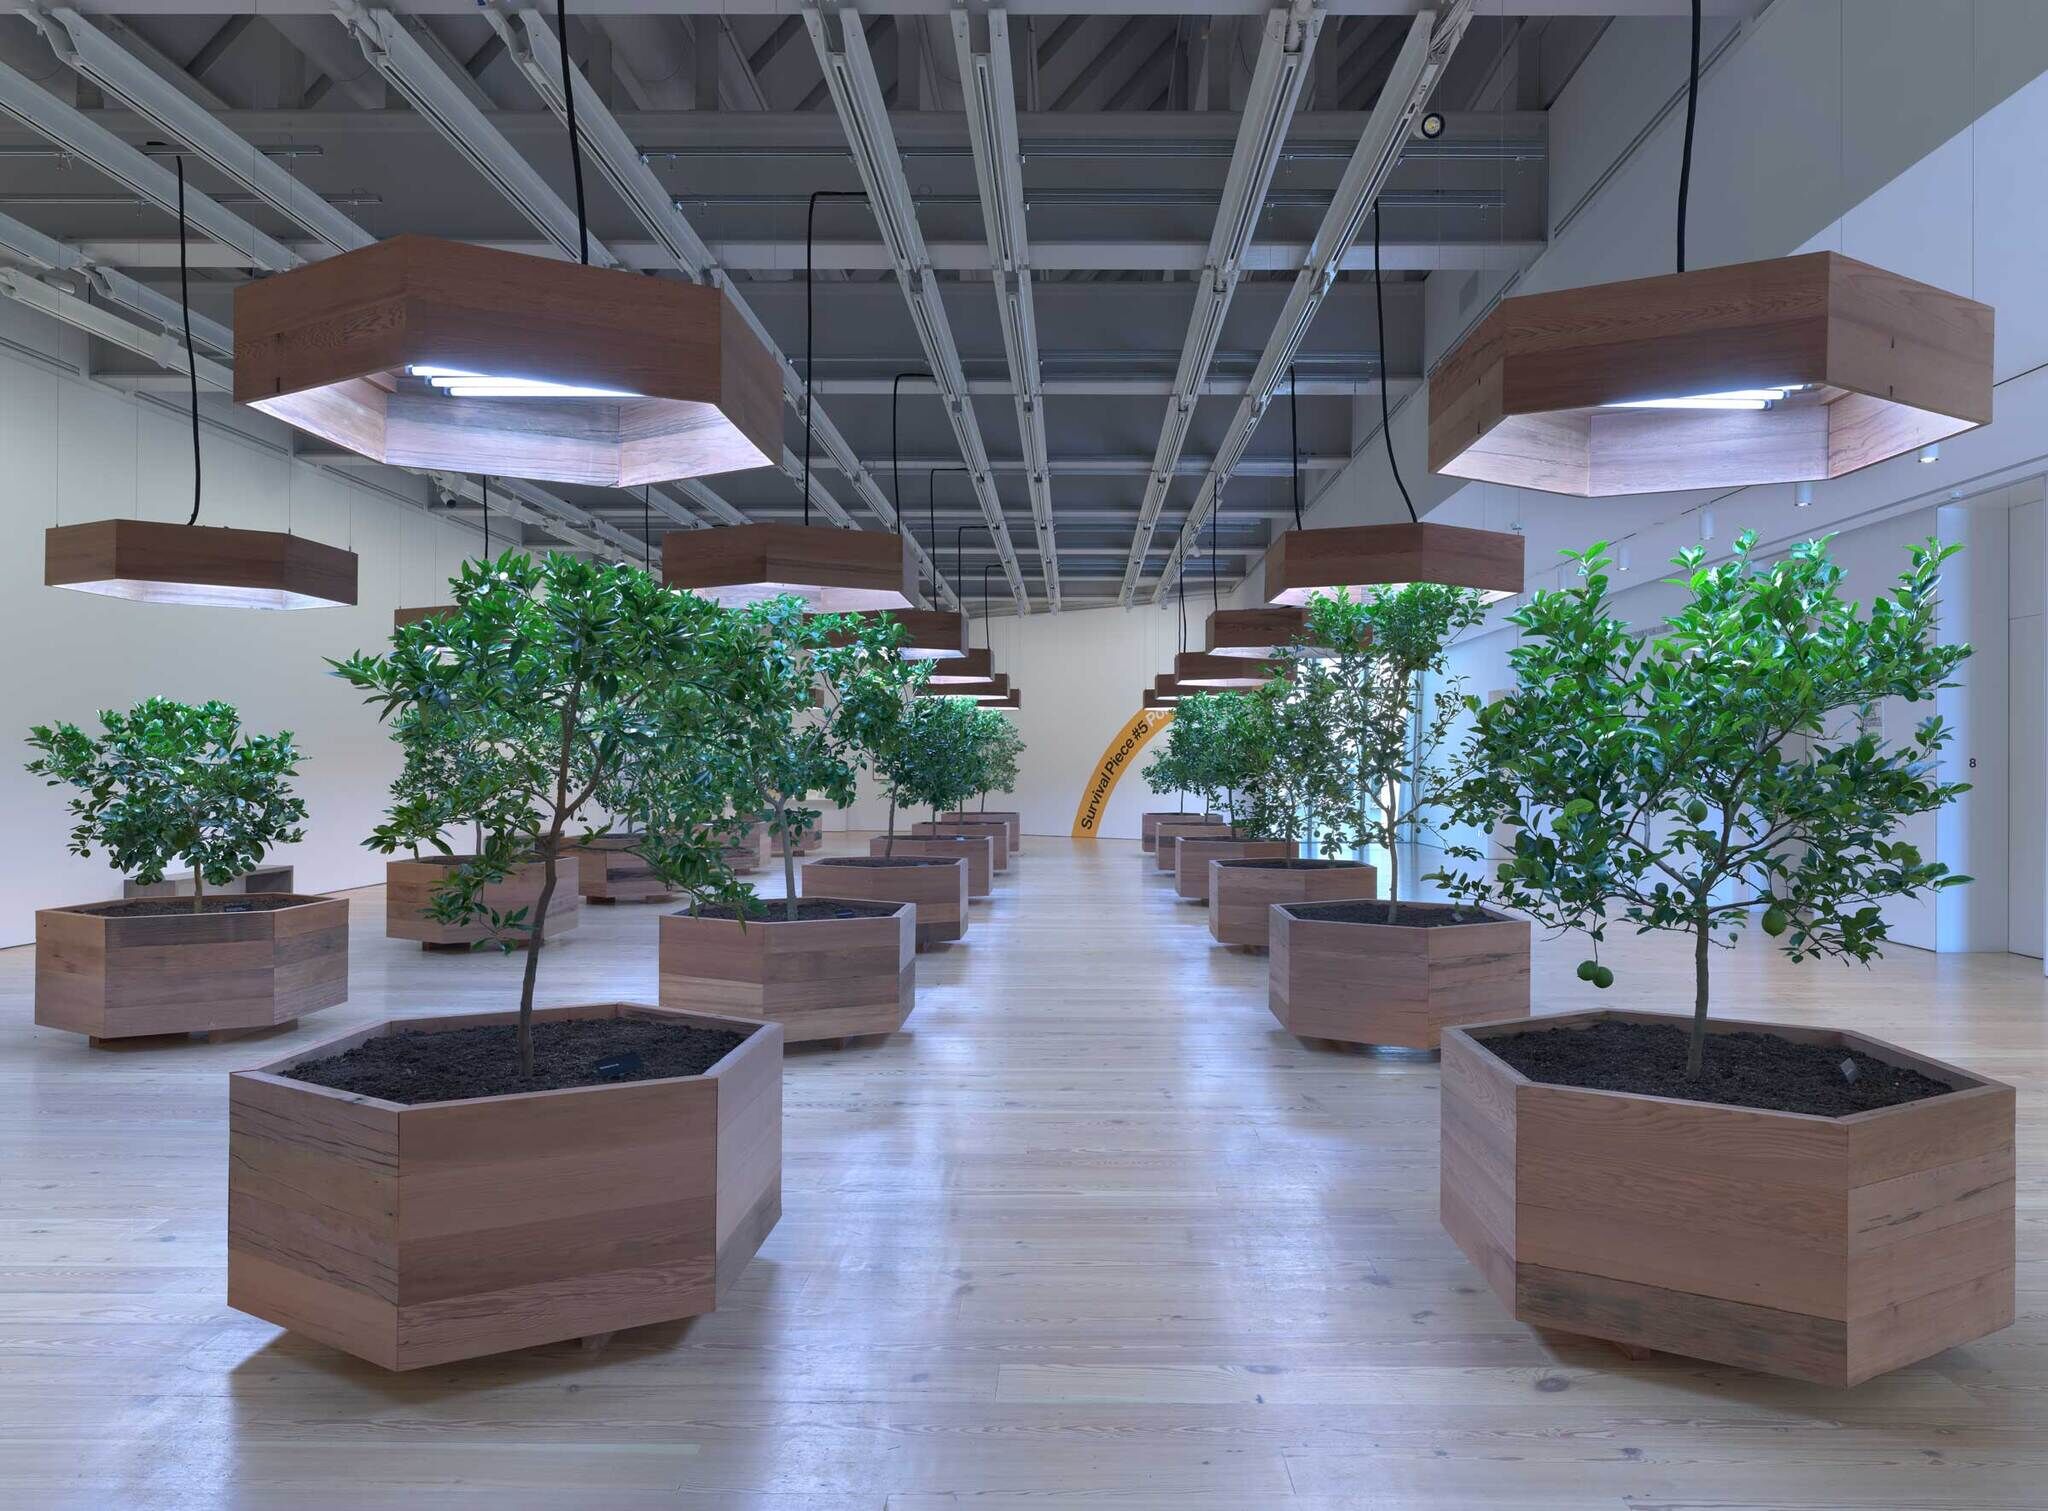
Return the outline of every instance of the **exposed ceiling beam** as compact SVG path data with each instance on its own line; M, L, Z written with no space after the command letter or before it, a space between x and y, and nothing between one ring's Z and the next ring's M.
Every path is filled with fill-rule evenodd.
M890 250L892 263L932 379L944 402L964 462L994 538L1020 614L1031 612L1005 517L994 494L987 455L935 275L916 218L913 197L896 146L859 13L811 0L802 12L872 212Z
M1358 236L1436 84L1470 23L1472 0L1455 0L1439 17L1418 16L1410 22L1381 95L1314 239L1312 256L1297 277L1258 362L1252 380L1219 446L1216 461L1205 477L1152 597L1156 604L1188 561L1237 460L1247 447L1329 291L1342 253Z
M1309 73L1324 13L1303 0L1293 0L1268 12L1234 150L1205 257L1175 381L1175 392L1169 397L1149 479L1132 540L1121 595L1128 604L1144 567L1157 519L1167 497L1176 462L1192 422L1199 390L1220 337L1290 121Z
M268 14L322 14L332 9L334 0L83 0L81 8L96 13L135 15L217 14L248 10ZM581 14L652 14L734 16L778 16L799 13L808 0L580 0ZM1505 13L1512 16L1683 17L1690 15L1690 0L1505 0ZM1113 0L1116 14L1171 16L1186 14L1252 18L1263 16L1270 7L1264 0ZM1429 0L1320 0L1329 16L1393 16L1407 18L1433 10ZM869 15L945 16L958 0L861 0ZM391 0L394 9L413 15L464 16L474 13L474 0ZM1013 16L1069 16L1077 0L1008 0ZM1758 9L1758 0L1704 0L1707 15L1749 18Z
M951 21L993 277L992 281L1031 498L1033 524L1051 613L1060 610L1058 552L1052 502L1037 333L1032 294L1032 258L1023 193L1010 34L1006 14L998 7L979 15L956 10Z
M0 255L40 270L44 274L67 275L89 285L105 300L143 316L165 333L180 329L185 314L176 302L120 272L99 265L67 245L8 216L0 215ZM195 345L231 357L233 345L231 329L195 311L189 316Z

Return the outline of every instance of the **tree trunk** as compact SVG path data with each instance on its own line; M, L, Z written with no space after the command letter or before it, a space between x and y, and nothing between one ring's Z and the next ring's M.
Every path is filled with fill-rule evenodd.
M1688 1078L1696 1078L1702 1073L1709 999L1710 955L1710 917L1701 897L1701 906L1695 919L1696 940L1694 953L1695 987L1694 1015L1689 1039L1686 1073Z
M530 1079L535 1074L531 1024L538 966L545 940L545 923L557 880L557 857L562 825L558 822L545 839L543 861L543 883L530 925L528 949L523 971L517 1031L517 1044L522 1078Z
M781 842L785 880L785 914L787 922L799 921L799 892L797 880L795 838L790 829L787 814L787 801L778 795L771 802L771 811L774 816L776 830Z
M194 888L192 910L195 914L203 912L203 906L205 886L203 869L196 861L193 868Z
M893 858L893 848L897 801L897 794L892 787L889 797L887 837L885 843L885 858Z
M1398 851L1399 837L1395 826L1399 815L1392 808L1386 808L1382 810L1387 843L1388 874L1386 895L1388 906L1387 922L1390 926L1397 921L1400 892L1400 863Z

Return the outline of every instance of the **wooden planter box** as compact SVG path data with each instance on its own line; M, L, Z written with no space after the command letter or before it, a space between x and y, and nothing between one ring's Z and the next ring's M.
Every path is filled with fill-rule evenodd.
M796 855L801 856L812 854L823 848L824 834L821 829L814 827L798 836L794 848ZM768 828L769 842L768 847L776 858L784 857L787 848L782 836L770 824Z
M781 1031L767 1026L624 1004L539 1009L537 1020L656 1015L751 1035L708 1071L695 1076L409 1105L292 1081L280 1072L393 1031L456 1028L516 1021L512 1012L382 1022L230 1078L229 1305L389 1369L404 1370L693 1316L712 1310L780 1217Z
M916 908L906 904L888 916L791 922L765 919L738 920L695 917L681 912L663 915L659 924L659 992L662 1005L780 1024L788 1043L892 1033L901 1027L914 1006Z
M1213 937L1227 945L1261 951L1268 949L1272 907L1283 904L1376 898L1377 868L1363 862L1315 861L1288 868L1241 865L1225 860L1210 861L1209 928Z
M1296 841L1248 840L1199 837L1181 835L1175 847L1175 891L1180 898L1208 905L1211 884L1210 863L1220 860L1293 859L1298 855L1299 847Z
M259 911L119 916L124 901L39 910L36 915L34 1020L38 1025L86 1034L93 1043L131 1037L199 1032L222 1036L288 1025L307 1013L345 1001L348 987L348 900L290 894L245 894L292 897L292 906Z
M766 826L755 822L748 827L743 836L721 852L726 864L737 875L751 874L759 869L763 862Z
M971 836L897 836L893 852L896 856L919 856L943 859L963 858L967 865L969 899L989 897L992 891L994 840L985 833ZM885 836L870 839L869 856L880 857L889 853L889 842Z
M255 893L295 893L295 871L293 865L263 864L223 884L209 884L205 892L209 897ZM123 896L127 899L190 897L194 894L195 883L192 871L168 873L156 883L123 880Z
M999 820L1004 823L1007 835L1007 844L1012 854L1021 851L1021 812L1012 810L983 810L958 810L941 815L942 819L953 821L974 821Z
M1008 871L1011 860L1006 827L998 823L962 823L921 821L911 824L910 832L913 837L928 838L988 838L992 845L992 866L995 873L1000 874Z
M672 895L664 882L655 877L645 861L628 847L636 841L628 836L609 835L583 841L575 846L580 896L587 902L610 905L623 901L668 900Z
M915 933L918 948L962 938L967 930L969 906L967 863L963 857L938 858L901 856L897 859L917 862L909 865L864 865L856 858L806 862L798 876L802 896L907 903L915 906Z
M1185 835L1206 839L1228 839L1237 837L1234 828L1206 820L1166 819L1156 825L1153 861L1155 870L1172 875L1177 871L1177 840Z
M416 940L426 948L467 949L490 937L485 921L479 918L456 926L433 921L427 911L450 866L469 857L443 859L394 859L387 863L386 934L388 938ZM576 927L581 915L581 869L577 854L571 849L557 858L557 884L548 912L545 935L552 942ZM545 878L542 861L528 862L482 891L485 904L502 914L524 906L530 923Z
M1269 1008L1284 1028L1299 1038L1436 1050L1443 1029L1458 1023L1528 1016L1530 1005L1530 927L1526 922L1487 912L1487 922L1435 927L1351 923L1313 918L1313 905L1276 906L1270 921ZM1401 909L1442 910L1447 904L1402 902Z
M1148 811L1141 814L1141 851L1147 855L1155 853L1158 825L1165 822L1186 823L1210 823L1218 821L1206 815L1185 813L1178 811Z
M1519 1321L1842 1388L2008 1326L2015 1314L2014 1095L2012 1088L1857 1034L1713 1019L1710 1031L1756 1030L1852 1049L1955 1085L1954 1094L1840 1118L1532 1083L1484 1046L1526 1028L1583 1025L1603 1018L1687 1025L1687 1017L1597 1011L1518 1022L1470 1025L1444 1033L1441 1082L1441 1213L1444 1226Z

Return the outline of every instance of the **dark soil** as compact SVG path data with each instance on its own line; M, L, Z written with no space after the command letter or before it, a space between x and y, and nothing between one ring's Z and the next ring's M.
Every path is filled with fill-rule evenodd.
M309 898L293 894L260 894L227 894L205 898L199 911L209 914L259 912L272 911L304 904ZM138 899L78 909L98 916L129 917L191 915L195 912L190 897Z
M1401 927L1429 928L1501 922L1500 918L1477 909L1438 903L1404 901L1398 904L1398 912L1392 923ZM1285 905L1291 916L1307 921L1325 921L1360 924L1386 925L1389 921L1388 912L1392 905L1384 901L1348 900L1322 903Z
M905 904L827 899L801 899L798 904L798 921L892 916L901 910ZM747 909L745 915L747 921L788 922L786 904L780 899L762 899ZM741 917L739 910L727 905L706 905L687 916L731 920Z
M520 1077L515 1025L504 1024L426 1033L400 1031L379 1036L341 1054L301 1064L284 1073L291 1079L410 1105L488 1096L697 1075L710 1068L745 1040L742 1034L649 1019L623 1018L534 1022L535 1075Z
M812 863L821 866L850 866L879 868L952 865L956 862L937 857L835 857Z
M1688 1031L1676 1025L1602 1021L1581 1027L1541 1029L1487 1038L1486 1048L1528 1078L1545 1084L1686 1099L1733 1106L1838 1117L1916 1101L1953 1091L1950 1085L1843 1047L1796 1042L1773 1034L1752 1031L1709 1034L1701 1074L1696 1080L1685 1077ZM1845 1060L1856 1066L1853 1080L1843 1072Z
M1300 871L1342 869L1366 869L1366 863L1353 861L1324 859L1272 859L1268 860L1225 860L1218 863L1224 866L1238 868L1277 869Z

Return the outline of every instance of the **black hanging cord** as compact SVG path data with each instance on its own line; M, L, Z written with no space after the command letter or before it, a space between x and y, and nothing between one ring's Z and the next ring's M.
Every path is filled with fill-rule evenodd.
M1179 635L1178 650L1184 653L1187 649L1186 582L1186 572L1184 568L1177 576L1178 601L1179 605Z
M1291 364L1288 370L1291 461L1291 493L1295 526L1298 531L1303 528L1300 480L1300 451L1298 435L1297 382L1295 369Z
M809 196L806 218L805 305L805 361L803 406L804 440L802 489L804 525L809 526L811 514L812 402L814 351L813 259L815 212L820 199L866 199L865 191L819 190Z
M1210 526L1210 552L1212 587L1212 609L1220 609L1219 563L1221 542L1221 518L1224 486L1219 480L1215 506L1212 512Z
M643 569L651 572L651 555L652 543L651 520L651 486L643 486Z
M479 479L481 492L484 554L484 563L488 566L492 560L490 549L490 519L488 485L488 475L482 475Z
M179 270L185 346L187 351L190 394L190 415L194 469L192 510L187 525L196 524L200 509L202 476L196 359L191 332L187 227L183 162L180 154L175 159L177 178L177 203L179 234Z
M1388 392L1386 351L1387 347L1381 269L1381 210L1375 203L1373 218L1374 288L1378 332L1380 405L1382 412L1382 433L1390 469L1412 522L1419 523L1419 517L1398 468L1391 433L1391 416Z
M935 501L935 481L937 476L943 473L956 473L971 476L971 469L963 466L940 466L928 468L927 507L930 542L928 553L931 559L935 598L937 594L937 553L940 548L940 542L936 524Z
M561 58L561 85L565 103L565 117L570 142L577 214L581 264L587 266L590 262L582 159L576 116L566 17L566 0L556 0L557 35Z
M1694 145L1702 31L1702 0L1692 0L1691 11L1690 54L1686 113L1677 201L1676 234L1676 272L1686 272L1686 238L1690 172Z
M964 584L963 556L962 541L965 533L977 529L989 532L993 541L995 537L992 528L985 524L970 523L956 527L955 536L956 581ZM987 599L984 594L982 616L984 624L984 638L987 643L985 647L992 650L992 643L987 634ZM953 470L968 471L964 468L942 470ZM984 589L986 585L986 576L984 575Z

